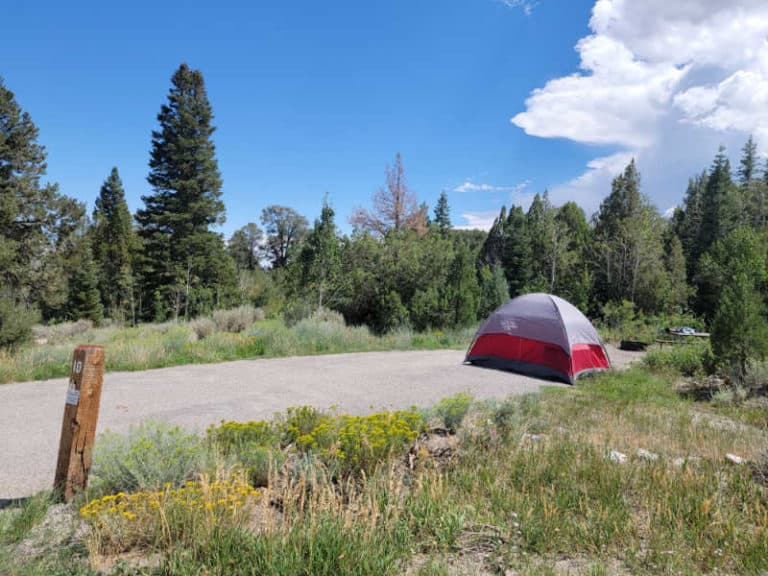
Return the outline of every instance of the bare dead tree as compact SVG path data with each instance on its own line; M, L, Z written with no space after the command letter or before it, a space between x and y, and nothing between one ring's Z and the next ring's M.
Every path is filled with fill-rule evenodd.
M373 206L371 212L361 207L356 209L349 222L357 228L382 236L391 230L413 229L418 235L423 235L427 229L426 220L427 214L425 208L418 205L416 195L409 190L404 172L401 155L398 151L393 167L386 166L386 188L380 188L373 194Z

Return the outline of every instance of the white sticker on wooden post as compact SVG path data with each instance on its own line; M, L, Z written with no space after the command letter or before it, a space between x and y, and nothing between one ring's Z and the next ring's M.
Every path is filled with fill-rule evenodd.
M74 351L69 382L67 387L60 443L54 485L54 491L67 502L77 493L85 489L92 461L92 452L96 430L102 386L105 354L103 346L80 345Z

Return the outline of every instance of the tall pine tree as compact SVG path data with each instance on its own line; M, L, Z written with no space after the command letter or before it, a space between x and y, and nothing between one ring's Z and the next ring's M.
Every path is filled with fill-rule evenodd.
M551 292L561 296L581 309L585 310L588 305L590 282L589 261L588 256L591 239L591 232L583 209L574 202L570 200L557 210L555 218L555 226L557 230L557 242L553 244L556 275L553 275L554 281Z
M507 219L506 207L502 206L499 216L495 220L484 241L479 253L478 258L481 265L493 267L502 265L504 257L505 235L505 227Z
M757 153L757 146L751 134L742 149L742 157L740 161L740 166L738 171L739 183L742 187L746 187L748 183L757 177L758 158Z
M49 304L59 304L66 299L66 271L63 266L60 250L81 223L85 209L82 204L59 193L56 185L40 181L46 173L46 153L44 147L37 143L38 131L29 114L21 109L13 94L0 79L0 292L17 306L45 308Z
M749 360L756 358L764 358L768 350L768 326L766 322L765 303L761 293L766 279L766 245L763 237L749 228L743 227L736 229L715 243L710 251L701 258L701 274L709 277L708 284L711 288L712 316L712 348L718 360L732 370L737 379L744 378Z
M97 269L93 256L92 247L89 235L86 231L74 241L73 249L67 260L68 267L70 271L67 300L65 305L63 317L70 320L88 319L99 325L103 318L103 307L99 290Z
M510 297L514 298L529 291L533 274L531 242L525 213L520 206L511 206L507 218L504 224L504 238L502 263L509 290Z
M145 316L159 318L166 315L190 317L218 306L228 305L237 299L236 275L233 262L225 250L223 239L210 228L225 221L225 211L221 196L221 180L213 142L212 109L208 99L202 74L183 63L173 75L167 103L162 106L158 119L160 126L153 134L148 181L154 190L153 194L141 197L146 206L136 214L143 243L142 276L144 302L154 302L153 311L147 311Z
M543 196L536 194L526 215L527 227L531 245L531 260L532 276L530 284L531 289L537 291L553 292L557 278L559 254L562 248L561 228L555 223L556 209L550 202L548 192L545 191Z
M738 173L744 204L744 223L759 231L764 229L768 220L768 183L759 178L758 169L759 164L757 146L751 135L742 149L742 156Z
M714 160L708 176L707 183L702 201L702 216L699 234L697 251L699 255L704 254L710 247L714 243L736 228L740 224L741 212L739 193L732 180L730 163L725 153L725 148L721 145Z
M655 312L661 308L667 279L663 261L663 246L662 241L663 223L657 211L640 191L640 177L633 159L622 174L613 179L611 193L602 203L595 222L595 245L593 267L593 301L599 307L608 302L631 301L647 312Z
M690 282L694 277L698 260L701 256L699 243L702 220L704 199L708 178L708 172L704 171L699 175L689 179L688 186L685 194L683 207L675 210L672 223L674 232L680 240L686 263L687 278Z
M313 228L301 250L295 266L297 270L296 277L297 291L303 294L318 310L324 307L334 307L338 305L337 294L341 293L341 249L335 223L335 212L326 199L323 204L320 219L316 221Z
M135 323L135 316L133 274L133 254L134 242L131 216L126 202L122 182L115 166L100 190L93 213L93 226L92 230L94 259L97 270L98 286L104 309L109 317L121 320L128 319Z
M720 146L710 169L702 200L702 215L696 252L696 274L694 278L696 290L695 311L709 319L713 318L717 305L717 300L715 288L712 283L711 275L706 274L701 264L704 256L712 246L738 228L741 223L743 212L741 191L732 179L730 164L724 147Z
M434 210L434 223L438 230L442 234L446 234L452 227L450 216L450 208L449 206L446 192L442 191Z
M452 314L450 320L451 326L462 327L468 326L476 322L478 309L480 304L480 288L478 283L474 259L467 245L459 239L455 244L453 261L451 264L445 284L446 298Z

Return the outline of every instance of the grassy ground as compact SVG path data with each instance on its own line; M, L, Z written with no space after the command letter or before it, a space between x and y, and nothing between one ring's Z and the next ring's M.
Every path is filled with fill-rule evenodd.
M366 327L347 327L339 317L332 314L325 318L306 319L289 328L279 320L257 320L247 315L234 323L226 320L202 319L186 323L147 324L136 327L116 327L93 328L87 323L76 323L38 330L38 343L30 344L13 354L0 351L0 383L45 379L68 376L73 348L82 343L108 346L106 371L131 371L187 364L208 363L251 358L387 350L458 348L467 347L475 329L457 331L418 333L405 329L382 336L373 335Z
M83 512L88 532L36 556L19 557L16 543L29 541L48 501L41 497L19 509L0 514L0 574L88 574L95 568L119 574L404 574L430 576L453 574L756 574L768 572L768 488L754 479L752 466L729 464L724 455L731 452L755 462L768 446L768 430L746 410L731 405L727 410L682 399L675 393L670 379L639 368L582 381L579 386L490 404L473 404L466 418L467 397L449 398L434 409L356 419L298 408L271 422L224 424L199 441L198 467L164 469L162 452L195 443L180 430L167 430L151 470L139 470L125 454L149 441L152 429L135 430L130 437L97 442L97 466L90 507ZM456 436L423 436L414 441L414 434L436 425L455 427ZM134 495L111 497L129 477ZM628 455L625 464L607 458L612 449ZM637 456L638 448L654 453L656 460ZM257 486L254 492L238 483L246 479ZM185 485L185 474L198 479Z

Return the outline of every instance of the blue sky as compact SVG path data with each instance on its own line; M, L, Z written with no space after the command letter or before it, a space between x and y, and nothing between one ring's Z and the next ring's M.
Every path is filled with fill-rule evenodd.
M702 25L701 14L724 10L714 0L702 0L689 11L664 14L666 3L660 2L657 17L636 18L621 0L510 0L282 2L6 2L0 26L0 75L40 129L40 141L48 150L48 179L59 183L63 192L92 204L112 165L121 170L131 211L142 206L140 197L150 191L146 181L151 133L174 71L182 61L204 73L215 116L215 137L227 212L226 235L248 222L257 222L262 208L272 203L292 206L311 220L318 216L323 195L327 192L343 229L355 206L369 206L373 191L384 184L384 168L400 150L411 189L431 206L446 189L456 225L485 225L502 204L529 202L532 193L550 189L557 204L573 198L591 213L609 189L610 179L630 156L637 156L649 196L663 211L680 200L687 176L707 166L721 141L736 153L749 132L768 135L768 106L740 101L732 88L768 88L768 49L763 45L768 19L761 2L739 1L747 23L728 32L734 54L745 53L744 41L753 42L751 55L714 64L705 44L695 53L669 32L668 22L694 36Z

